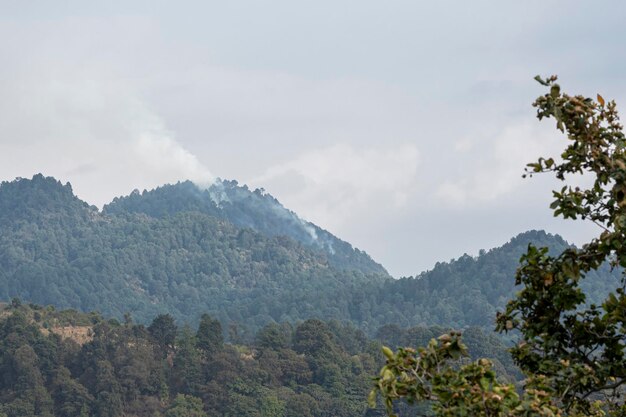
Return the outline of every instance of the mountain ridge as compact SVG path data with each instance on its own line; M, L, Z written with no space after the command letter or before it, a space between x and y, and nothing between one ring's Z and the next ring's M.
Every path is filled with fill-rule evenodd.
M549 246L555 253L570 245L560 237L541 231L523 232L501 246L474 256L464 255L449 262L438 262L433 269L417 275L396 280L388 275L334 265L326 253L285 235L268 236L249 227L238 227L226 218L205 212L220 209L215 205L199 204L189 183L165 189L181 194L162 195L157 192L134 193L122 202L133 210L124 209L119 201L102 212L75 197L69 184L64 185L52 178L36 175L33 179L2 183L0 187L0 301L18 297L31 302L87 311L98 310L107 316L121 317L128 312L140 323L160 313L169 313L183 322L195 323L201 313L207 312L242 332L253 331L270 322L296 322L310 318L333 319L350 322L373 335L382 324L395 323L404 327L427 325L492 327L495 314L515 293L514 275L520 256L531 242L540 246ZM599 300L619 281L619 273L606 266L582 282L591 303ZM274 197L263 195L262 191L250 192L233 183L233 190L251 198L247 209Z
M239 227L249 228L268 236L285 235L309 247L324 253L332 265L339 268L355 269L365 273L388 274L384 267L373 260L369 255L318 226L302 219L294 212L285 208L275 197L261 189L250 190L246 185L241 186L237 181L217 179L211 186L203 189L190 181L185 181L174 184L167 184L148 191L135 191L127 196L117 197L110 203L105 205L102 211L106 214L118 214L122 212L142 213L159 218L170 216L182 211L199 211L226 220Z
M389 321L403 325L407 323L437 325L448 325L460 327L477 325L492 326L497 312L503 310L507 302L519 288L515 284L515 273L521 256L530 244L540 247L548 247L551 253L557 254L572 246L560 236L551 234L541 230L530 230L517 235L501 246L483 252L475 258L466 254L449 262L438 262L434 267L415 276L385 282L377 293L376 305L380 308L380 314L390 311L392 304L408 314L390 317ZM581 281L581 287L588 295L587 302L601 302L609 292L618 286L623 271L604 265L597 271L590 271L587 277Z
M0 186L0 207L4 208L0 230L0 298L9 299L16 296L41 304L52 304L89 311L95 309L117 317L131 311L140 321L163 312L169 312L181 319L194 322L201 311L209 311L225 322L246 322L255 328L272 321L298 321L316 315L331 318L347 308L350 288L387 279L388 275L334 267L323 252L316 251L289 237L264 235L249 228L240 228L226 220L197 211L182 211L160 218L124 211L113 215L101 212L74 196L69 185L64 185L52 178L35 175L32 180L20 179ZM338 301L319 301L329 299L340 294Z

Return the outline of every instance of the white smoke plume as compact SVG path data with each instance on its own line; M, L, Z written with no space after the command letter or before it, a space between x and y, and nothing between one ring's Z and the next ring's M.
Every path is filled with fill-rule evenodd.
M205 188L214 182L214 176L194 155L178 143L173 132L169 131L162 120L142 102L139 94L120 81L93 70L85 74L69 74L48 79L34 69L0 81L0 91L11 91L11 94L0 95L0 107L3 111L1 127L4 137L22 139L0 141L0 178L9 180L16 176L29 177L38 172L56 177L64 182L69 180L78 196L93 204L102 205L115 196L129 193L133 188L148 189L167 183L188 179Z

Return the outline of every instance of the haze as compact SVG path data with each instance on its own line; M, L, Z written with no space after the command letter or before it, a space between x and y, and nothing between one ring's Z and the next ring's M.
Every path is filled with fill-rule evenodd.
M625 3L619 1L435 2L400 1L148 2L18 2L0 1L0 180L10 180L40 172L71 183L78 196L98 206L128 192L186 179L205 185L218 176L265 188L288 208L364 250L396 276L413 275L440 261L502 244L521 231L543 228L578 243L596 233L592 226L556 221L547 207L555 184L547 178L521 179L524 164L540 156L557 155L565 143L551 121L538 123L530 103L544 91L532 78L537 74L558 74L564 91L614 99L626 107Z

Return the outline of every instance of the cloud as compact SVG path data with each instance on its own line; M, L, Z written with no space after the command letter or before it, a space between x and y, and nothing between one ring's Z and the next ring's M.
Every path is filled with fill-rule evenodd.
M483 140L480 146L466 146L466 142L458 141L454 151L463 154L464 165L463 171L454 177L445 179L436 189L436 196L439 202L452 207L463 207L469 205L479 206L488 203L492 203L521 187L523 183L522 175L524 166L542 156L550 156L557 157L562 146L562 142L553 131L551 126L540 125L531 120L506 126L491 139Z
M0 128L5 139L0 142L0 175L4 180L17 176L30 177L33 173L41 172L72 183L78 195L92 204L102 205L116 195L125 194L135 188L151 188L167 182L189 179L201 185L209 185L214 178L210 170L201 163L199 159L178 142L174 134L142 98L135 85L107 70L88 63L82 66L69 67L52 63L44 59L39 65L13 66L14 71L0 80L0 104L3 114Z
M371 213L377 210L396 210L404 207L418 182L416 177L419 159L419 154L416 146L411 143L393 147L358 147L346 144L338 144L304 152L285 162L271 167L265 173L249 182L252 186L263 186L270 192L280 196L284 204L293 209L307 219L331 229L339 228L351 218L365 212Z
M131 141L132 155L136 158L131 158L130 162L136 161L142 170L146 170L151 173L180 180L188 179L200 186L206 187L214 182L214 175L198 159L198 158L173 139L173 136L160 129L155 130L147 129L140 129L133 136Z
M496 8L459 2L452 13L444 3L412 2L344 4L317 2L308 7L234 7L228 2L194 2L183 8L177 5L76 4L69 6L15 7L5 8L0 29L0 179L42 172L72 183L77 194L91 203L102 204L113 196L186 178L207 183L214 173L225 178L254 179L289 207L368 252L392 271L412 272L487 242L498 243L524 228L555 225L547 206L551 187L520 179L525 163L549 152L554 125L535 121L529 103L544 90L531 79L536 74L560 74L564 90L625 100L624 56L616 53L624 36L624 8L611 4L569 8L556 4L536 9L503 3ZM576 29L592 20L604 24L583 32ZM536 215L545 212L548 220L540 221ZM565 15L555 21L554 10ZM441 25L454 28L442 34Z

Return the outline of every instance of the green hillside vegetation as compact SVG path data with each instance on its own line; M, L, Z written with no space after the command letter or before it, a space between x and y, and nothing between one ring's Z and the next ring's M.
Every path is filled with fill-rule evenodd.
M133 213L103 214L75 197L69 185L64 186L53 179L37 175L33 179L3 183L0 189L0 299L20 298L37 303L76 308L85 311L97 310L118 318L128 311L141 323L161 312L167 312L178 318L193 322L205 310L226 322L245 322L253 329L272 321L294 321L312 317L329 318L346 317L352 288L372 282L380 282L384 276L352 270L332 268L324 255L284 236L267 237L251 229L241 228L213 216L195 211L184 212L162 218Z
M531 242L560 251L568 245L560 237L537 231L523 233L503 246L473 257L467 256L445 263L439 263L432 269L413 278L393 279L386 275L333 265L326 253L284 235L267 235L250 228L237 226L222 216L197 208L198 201L188 189L208 197L188 182L120 199L102 212L75 197L70 185L63 185L52 178L36 175L32 180L22 179L0 184L0 301L18 297L29 302L88 311L96 310L120 320L127 312L138 322L146 324L159 313L168 313L182 322L197 324L201 314L207 312L228 326L236 327L241 335L250 335L266 324L274 322L294 322L311 318L334 319L350 322L372 335L383 325L393 322L403 327L440 325L453 327L480 326L492 330L495 314L516 291L512 278L520 256ZM602 268L590 273L585 285L591 293L590 301L598 300L620 278L617 272ZM262 209L255 223L262 224ZM128 206L140 207L135 210L121 210ZM258 192L262 201L270 198ZM248 203L248 218L253 214ZM169 206L169 211L154 211Z
M493 328L496 313L504 309L508 300L520 289L515 287L514 277L520 258L527 250L529 244L549 248L550 253L558 254L571 246L560 237L541 231L530 231L519 235L504 245L487 252L483 251L476 257L465 255L455 260L445 263L437 263L434 268L415 277L386 281L370 303L372 317L385 317L386 323L396 323L402 326L420 324L453 326L458 328L475 325ZM588 294L587 301L591 303L598 303L619 284L622 276L620 268L611 269L610 265L605 264L597 270L589 271L580 287Z
M22 303L17 299L0 311L0 414L9 417L45 416L50 417L152 417L157 416L172 417L231 416L246 417L381 416L384 409L368 410L364 399L371 386L371 375L383 362L380 347L393 341L384 338L385 328L378 332L382 339L368 339L363 332L351 325L333 321L308 320L295 325L288 323L268 325L260 330L249 344L224 343L221 323L208 315L203 315L197 328L179 327L170 315L159 315L146 327L129 321L106 320L96 313L87 314ZM506 348L496 339L492 340L477 327L466 331L466 337L476 345L475 355L487 354L495 358L506 358ZM419 328L395 329L391 336L401 343L420 342L445 329ZM512 381L518 373L509 361L499 365L505 378Z
M201 189L189 181L160 187L150 191L134 192L128 196L117 198L103 208L104 214L141 213L158 218L170 217L182 212L199 212L227 221L240 228L253 229L266 237L286 236L324 255L333 267L344 270L355 270L370 274L388 275L386 270L367 255L312 223L300 219L296 214L282 206L279 201L261 189L250 191L246 185L241 186L235 181L217 180L209 188Z

